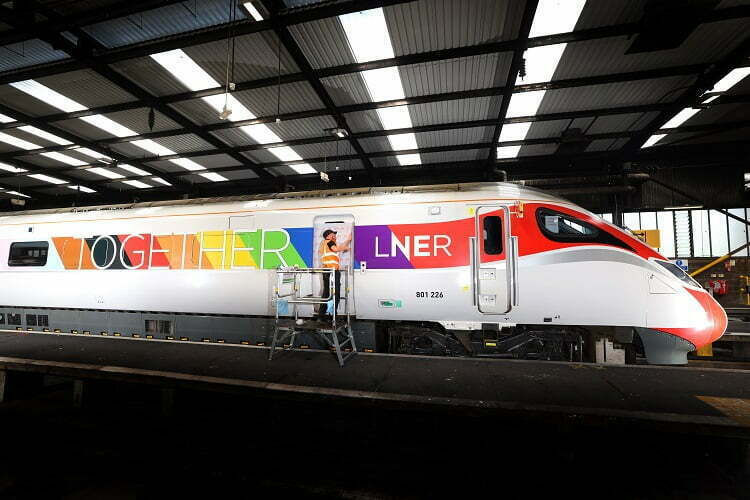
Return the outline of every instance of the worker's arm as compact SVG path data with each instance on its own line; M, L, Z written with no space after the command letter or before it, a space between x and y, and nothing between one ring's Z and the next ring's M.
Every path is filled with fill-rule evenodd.
M352 237L350 234L344 243L333 245L331 248L334 252L345 252L349 250L350 248L350 244Z

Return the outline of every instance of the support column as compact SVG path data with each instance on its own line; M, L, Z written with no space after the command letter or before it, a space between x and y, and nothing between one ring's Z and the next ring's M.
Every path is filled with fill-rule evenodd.
M82 402L84 386L83 380L79 379L75 379L73 382L73 403L76 408L82 408Z

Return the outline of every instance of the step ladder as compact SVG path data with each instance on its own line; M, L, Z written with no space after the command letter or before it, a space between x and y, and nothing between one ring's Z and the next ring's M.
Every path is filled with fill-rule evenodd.
M272 360L279 346L284 350L295 350L295 341L297 336L303 333L312 333L320 336L335 353L341 368L349 358L357 353L351 322L349 303L349 270L341 270L343 284L339 298L344 304L344 313L340 315L335 310L330 321L322 321L309 318L300 318L299 305L312 305L314 316L316 312L316 306L325 307L337 292L335 288L335 270L328 268L315 268L279 267L277 271L277 281L274 289L275 317L274 331L268 360ZM302 278L309 277L311 282L317 275L329 280L329 296L302 295ZM291 316L282 318L280 310L283 304L288 304L291 308ZM342 316L343 321L338 320Z

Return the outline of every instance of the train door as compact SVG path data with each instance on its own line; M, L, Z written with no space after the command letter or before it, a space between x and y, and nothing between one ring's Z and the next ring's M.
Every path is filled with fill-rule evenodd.
M313 267L322 268L320 250L324 240L323 234L329 230L336 231L336 239L338 243L344 243L351 238L348 251L339 253L341 276L341 297L350 297L349 312L354 315L354 281L353 270L354 232L355 220L352 214L336 214L332 215L316 216L313 221ZM322 291L322 280L318 279L314 285L320 287L316 289L318 296ZM344 304L342 300L338 308L339 315L344 313Z
M473 301L480 313L487 314L504 314L511 310L517 299L517 238L511 236L510 211L507 206L495 205L475 206L475 234L472 239L471 252L471 268L474 293Z

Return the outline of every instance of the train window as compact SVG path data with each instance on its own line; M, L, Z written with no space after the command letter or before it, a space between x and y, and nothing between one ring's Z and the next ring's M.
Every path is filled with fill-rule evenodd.
M8 325L21 325L21 314L17 314L9 313L7 316L7 321Z
M42 266L46 265L49 245L48 242L17 242L11 244L8 262L8 266Z
M48 315L39 315L37 316L38 326L43 327L47 327L49 326Z
M632 251L632 248L627 244L611 234L601 230L591 223L581 220L569 215L546 208L539 208L536 212L537 222L542 233L550 240L561 242L585 242L606 244L620 247Z
M161 334L170 335L172 331L171 321L165 320L145 320L145 330L146 334Z
M653 260L658 264L683 282L692 286L700 287L700 284L689 275L682 269L673 263L667 261L657 260Z
M498 216L488 216L483 217L483 243L484 253L488 255L497 255L502 253L502 219Z
M5 315L2 313L0 313L0 324L5 324Z
M27 314L26 317L26 322L27 326L37 326L37 315Z

